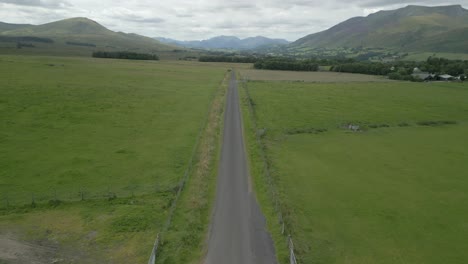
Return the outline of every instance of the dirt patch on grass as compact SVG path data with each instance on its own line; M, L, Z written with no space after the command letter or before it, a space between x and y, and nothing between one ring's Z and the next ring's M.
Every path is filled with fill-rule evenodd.
M29 263L33 264L52 263L60 263L61 260L56 257L57 247L52 245L47 245L44 243L39 243L35 244L19 240L12 235L0 234L0 263Z

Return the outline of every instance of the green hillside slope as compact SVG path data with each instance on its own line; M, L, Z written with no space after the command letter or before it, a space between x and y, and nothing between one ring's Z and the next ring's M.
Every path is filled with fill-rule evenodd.
M9 31L9 30L13 30L25 27L31 26L32 25L24 24L12 24L8 23L0 22L0 32Z
M1 30L1 27L7 29L0 24L0 53L44 54L61 55L89 55L94 51L98 50L115 51L129 51L151 53L173 50L174 47L160 42L151 38L138 35L112 31L92 20L85 18L73 18L36 26L32 25L20 26L22 25L10 26L10 30ZM26 44L19 49L17 43ZM38 40L33 38L40 38Z
M375 48L387 48L405 51L421 51L422 48L425 51L468 52L468 34L465 33L468 29L468 11L459 5L435 7L412 6L390 11L380 11L365 17L358 17L352 18L333 27L325 31L309 35L291 44L290 48L339 48L343 47L354 48L358 47Z

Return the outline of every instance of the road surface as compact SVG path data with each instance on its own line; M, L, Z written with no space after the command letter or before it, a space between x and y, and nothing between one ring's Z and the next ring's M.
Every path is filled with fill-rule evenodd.
M247 164L242 132L242 122L237 89L237 84L234 71L232 73L227 97L222 150L218 178L216 200L210 231L207 256L204 264L277 264L272 240L266 229L265 219L262 214L250 185L250 177Z

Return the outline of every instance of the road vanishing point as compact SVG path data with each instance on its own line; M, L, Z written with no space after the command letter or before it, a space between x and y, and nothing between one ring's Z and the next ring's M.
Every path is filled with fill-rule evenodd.
M266 229L266 222L258 204L250 183L250 178L243 138L242 123L237 84L235 72L232 70L226 104L222 149L218 177L215 207L211 223L207 254L205 260L205 264L277 264L272 238Z

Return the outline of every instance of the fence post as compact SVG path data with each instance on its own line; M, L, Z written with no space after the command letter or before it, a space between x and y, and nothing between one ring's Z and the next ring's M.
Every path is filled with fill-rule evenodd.
M291 237L289 234L288 239L288 245L290 253L290 264L297 264L297 262L294 251L294 245Z
M148 264L155 264L157 251L160 239L159 233L158 232L153 249L151 255L149 259Z

